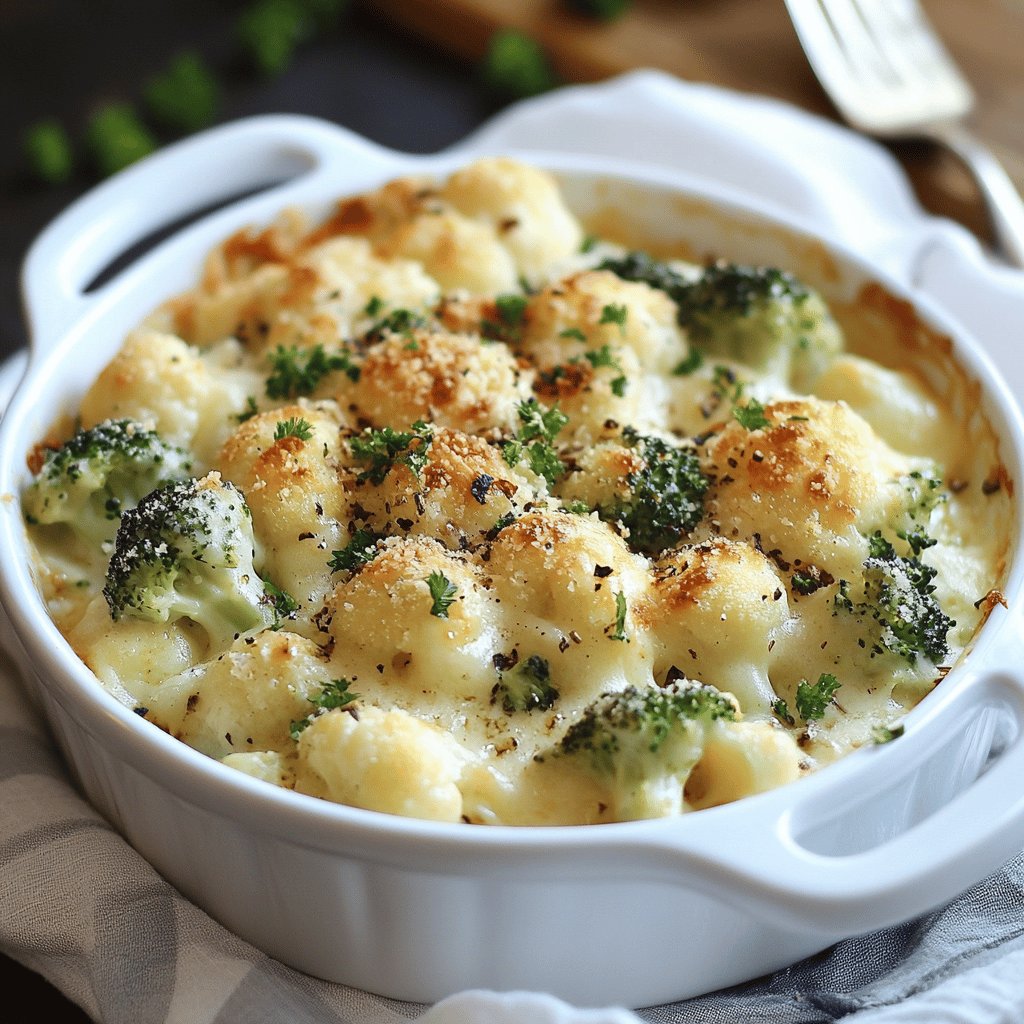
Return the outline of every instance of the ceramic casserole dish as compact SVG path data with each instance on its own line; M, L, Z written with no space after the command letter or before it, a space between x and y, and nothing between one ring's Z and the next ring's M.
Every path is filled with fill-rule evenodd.
M388 152L321 121L277 116L238 122L171 147L91 192L48 227L28 255L24 281L33 341L29 367L0 427L0 592L26 674L80 786L98 809L174 885L231 930L285 963L317 976L400 999L427 1003L468 987L545 990L579 1005L649 1005L712 991L793 963L841 938L896 923L940 905L999 867L1024 845L1024 676L1020 671L1020 516L1016 512L1002 594L969 650L937 689L909 714L901 741L859 750L823 771L768 793L671 819L569 827L478 827L414 820L331 804L265 784L207 758L140 719L105 691L57 632L36 589L18 496L27 481L26 453L109 360L128 330L160 302L192 285L205 252L230 233L296 204L322 216L334 199L409 173L445 174L467 159L460 151L423 158ZM573 210L584 219L628 210L629 231L654 243L681 243L694 253L785 266L851 310L867 291L903 324L898 333L953 359L994 434L1008 484L1024 479L1024 435L1016 405L982 352L925 300L905 294L879 270L727 194L640 166L535 152L516 155L555 173ZM178 231L105 284L88 287L115 256L176 219L248 192Z

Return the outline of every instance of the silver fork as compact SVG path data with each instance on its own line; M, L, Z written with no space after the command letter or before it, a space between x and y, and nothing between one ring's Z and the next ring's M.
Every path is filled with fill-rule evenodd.
M785 0L798 36L814 72L841 115L854 129L879 137L925 137L947 146L969 166L986 200L998 249L1010 264L1024 268L1024 201L1000 163L964 126L963 120L974 105L973 91L938 38L916 0Z

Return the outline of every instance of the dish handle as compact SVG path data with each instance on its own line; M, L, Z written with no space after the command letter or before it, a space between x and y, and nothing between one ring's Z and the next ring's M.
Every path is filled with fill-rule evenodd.
M680 830L650 841L666 858L661 865L666 868L682 854L693 877L705 880L717 894L727 893L757 916L803 930L812 928L836 938L892 925L937 908L1001 867L1024 846L1024 678L994 670L961 680L952 693L910 724L899 739L862 750L829 769L773 793L749 799L749 815L724 815L710 829Z
M51 349L70 326L83 320L101 301L113 281L96 286L97 279L135 246L193 217L256 192L274 195L279 205L286 205L287 193L310 182L311 178L357 162L364 166L387 162L387 151L327 121L296 115L267 115L238 120L171 144L98 185L57 216L40 234L28 252L22 269L22 292L35 358Z

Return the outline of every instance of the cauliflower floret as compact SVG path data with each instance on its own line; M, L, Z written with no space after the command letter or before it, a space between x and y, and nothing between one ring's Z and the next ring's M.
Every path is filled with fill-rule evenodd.
M403 258L421 263L425 271L446 290L464 289L472 293L494 293L514 290L518 285L517 269L514 261L490 225L468 218L454 211L424 213L400 225L377 244L377 252L385 259Z
M398 459L378 483L370 460L356 461L359 471L347 486L352 500L351 514L353 521L381 535L398 533L430 536L454 550L481 543L501 521L516 515L544 493L543 480L525 468L509 467L500 450L479 438L453 430L427 430L431 440L423 454L423 466L416 469ZM374 431L351 439L349 443L369 442L383 435ZM409 451L415 450L415 438L409 442ZM410 431L401 436L413 437Z
M262 390L260 376L244 366L229 366L223 350L205 356L175 336L146 330L132 332L122 347L82 398L81 422L86 429L109 419L128 419L150 423L167 443L192 450L197 467L208 466L238 420L232 418L246 408L248 396Z
M344 513L345 497L339 466L343 455L339 432L341 424L338 408L331 402L292 404L254 416L237 427L220 452L215 464L225 479L237 485L246 496L259 549L256 565L262 576L300 602L299 617L304 620L316 609L331 586L329 563L333 552L345 543Z
M217 759L233 754L273 751L285 755L293 753L294 741L290 734L290 723L303 719L314 708L311 699L332 680L332 672L322 649L309 640L292 633L268 630L253 637L241 638L215 660L200 664L161 683L146 699L146 718L191 746Z
M567 207L553 176L544 171L507 158L485 158L454 172L442 186L439 194L465 215L483 220L492 226L505 249L512 255L518 273L532 283L541 282L553 266L578 252L583 240L583 232L577 220Z
M687 343L675 319L675 306L666 294L645 284L623 280L610 271L595 270L578 273L546 287L530 300L524 316L521 351L543 369L565 364L587 352L599 353L607 346L610 352L625 348L632 350L645 373L670 374L688 353Z
M299 737L296 791L356 807L430 820L459 821L462 814L462 797L457 784L466 758L456 742L444 731L401 710L361 706L355 714L340 709L317 717Z
M707 512L724 536L751 540L757 537L763 549L796 566L814 566L837 577L857 574L868 553L867 535L906 507L906 486L899 481L915 466L878 439L869 426L844 403L825 402L809 397L801 400L773 403L764 408L764 425L750 429L734 417L708 442L704 470L715 482L707 500Z
M654 588L656 597L652 617L660 648L655 671L660 679L675 669L734 693L746 717L770 716L775 695L768 676L772 648L787 626L789 614L786 586L768 559L748 543L719 540L674 552L659 563Z
M490 550L486 565L502 608L511 645L523 659L531 655L541 655L550 662L552 682L567 699L588 698L606 686L620 686L629 681L648 681L652 670L648 609L650 584L646 563L629 551L620 536L594 516L576 515L560 511L532 511L500 531Z
M355 690L377 684L386 686L391 699L407 706L411 703L452 713L452 701L478 701L489 696L496 679L492 658L498 648L497 609L482 572L470 561L450 552L429 538L393 539L382 542L371 560L339 583L328 600L324 618L335 644L334 659L340 674L352 681Z
M390 426L400 430L418 420L431 421L439 426L451 427L467 433L481 433L492 429L515 430L518 403L530 397L530 376L523 373L506 346L483 344L479 338L458 334L418 330L407 335L393 335L370 349L362 365L359 383L346 394L355 407L355 413L378 427Z

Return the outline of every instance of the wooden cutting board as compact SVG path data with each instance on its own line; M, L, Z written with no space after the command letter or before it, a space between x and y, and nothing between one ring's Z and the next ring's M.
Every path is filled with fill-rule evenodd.
M684 78L782 98L812 112L837 117L805 59L782 0L634 0L626 15L611 23L596 22L570 13L560 0L368 0L381 16L468 61L479 61L494 30L505 25L525 30L546 49L555 72L566 82L596 81L638 67L656 67ZM1024 0L921 0L923 6L975 89L979 103L970 124L1002 161L1019 187L1024 192ZM983 203L969 175L954 157L939 148L924 143L899 143L893 147L908 173L923 204L931 211L957 219L986 239L990 235Z

